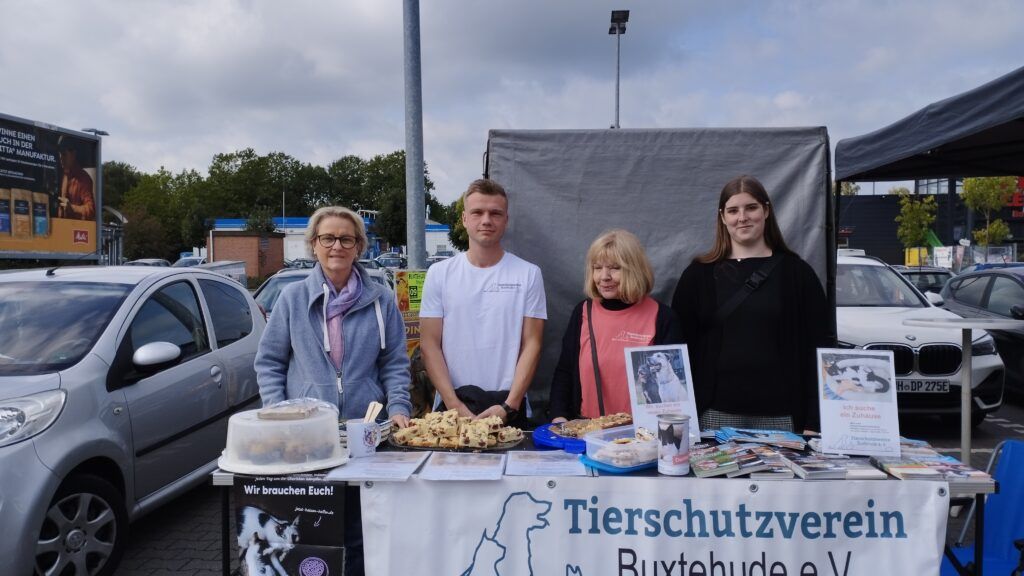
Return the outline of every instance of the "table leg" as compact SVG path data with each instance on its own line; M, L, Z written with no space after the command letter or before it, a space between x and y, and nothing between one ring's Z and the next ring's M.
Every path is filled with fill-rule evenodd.
M965 327L962 331L961 391L961 463L970 466L971 442L972 360L972 330Z
M230 497L231 487L227 486L220 487L221 493L221 543L222 565L222 576L230 576L230 561L231 557L230 548Z
M975 543L974 550L974 575L981 576L983 572L983 556L984 534L984 519L985 495L981 494L975 494L975 511L976 509L974 536Z

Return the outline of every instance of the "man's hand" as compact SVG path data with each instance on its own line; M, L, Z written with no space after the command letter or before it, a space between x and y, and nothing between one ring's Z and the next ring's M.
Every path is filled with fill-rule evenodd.
M503 408L499 405L493 405L482 412L473 419L482 419L493 415L498 417L502 419L502 421L507 423L507 414Z
M409 417L402 414L397 414L392 416L391 416L390 420L401 429L409 426Z
M563 423L569 421L564 417L557 417L553 419L552 418L551 424L556 424Z
M445 405L448 410L453 409L457 410L459 417L466 417L474 418L478 417L462 402L459 402L456 404L451 406Z

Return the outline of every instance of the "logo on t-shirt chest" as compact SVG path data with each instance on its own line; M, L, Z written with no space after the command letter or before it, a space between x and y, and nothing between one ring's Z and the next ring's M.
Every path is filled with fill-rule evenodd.
M619 342L636 343L646 345L652 341L653 335L620 330L611 340Z
M492 282L483 288L483 292L488 293L517 293L521 291L523 285L519 282Z

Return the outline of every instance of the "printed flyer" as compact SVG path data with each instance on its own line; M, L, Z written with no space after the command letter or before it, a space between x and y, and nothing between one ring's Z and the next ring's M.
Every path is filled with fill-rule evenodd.
M325 482L322 476L293 475L286 477L236 477L232 495L235 515L236 558L243 576L263 576L269 574L343 574L344 554L344 486Z
M634 424L655 432L659 429L657 415L669 413L689 415L689 441L691 445L699 441L700 434L687 348L685 344L656 346L627 348L625 352L630 398Z
M419 314L426 272L425 270L394 270L395 294L399 310L402 314L406 332L407 350L410 359L412 376L410 390L411 400L413 404L413 417L420 417L432 407L434 396L434 391L426 375L425 367L420 356L420 323Z
M819 393L821 424L821 452L830 453L876 456L900 456L899 429L893 355L891 351L836 349L819 349L817 354L819 377Z

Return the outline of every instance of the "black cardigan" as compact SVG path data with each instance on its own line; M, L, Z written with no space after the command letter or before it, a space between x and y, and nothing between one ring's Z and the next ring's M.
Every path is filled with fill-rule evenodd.
M818 426L816 348L834 345L828 338L828 305L821 283L812 268L795 254L786 254L770 275L781 281L781 320L777 330L781 372L775 379L787 388L780 390L775 404L765 407L765 415L789 414L797 432ZM680 319L688 346L698 413L702 413L714 404L716 389L716 366L723 343L723 328L714 321L719 304L714 273L715 264L706 264L695 261L681 274L671 305ZM733 313L731 319L744 312L742 303ZM750 380L753 386L758 383L758 374L750 374Z
M562 417L572 420L580 417L582 394L579 369L580 339L584 327L582 321L582 312L587 299L576 305L571 315L563 337L561 353L551 381L549 415L550 419ZM683 343L683 332L678 320L670 307L658 302L658 309L655 324L655 333L653 345ZM597 303L609 310L621 310L628 307L618 300Z

